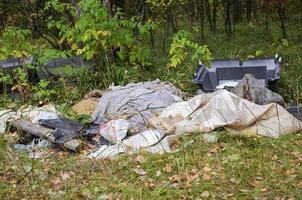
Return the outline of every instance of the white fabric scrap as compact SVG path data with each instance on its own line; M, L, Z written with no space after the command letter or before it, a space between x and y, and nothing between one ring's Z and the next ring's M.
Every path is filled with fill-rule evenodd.
M0 112L0 134L2 134L6 131L6 127L7 121L8 121L15 118L16 114L17 113L11 110L3 110L1 111Z
M94 158L98 159L103 158L113 157L119 154L127 152L126 151L126 146L122 144L118 144L110 146L108 145L102 145L99 149L94 152L89 154L88 157L89 158Z
M30 106L24 110L18 111L17 116L19 117L23 117L27 118L33 123L39 123L37 122L41 119L57 119L58 117L56 109L53 105L49 104L41 107L36 107Z
M25 118L29 119L32 123L37 123L41 119L57 119L58 117L58 113L53 105L49 104L41 107L36 107L30 106L25 109L21 110L18 110L17 112L10 110L4 110L0 111L0 133L4 133L6 129L6 125L8 121L13 120L15 120L21 118Z
M124 144L132 148L137 149L148 147L153 145L157 143L164 137L164 133L160 132L156 130L148 130L130 137L124 140L123 141Z

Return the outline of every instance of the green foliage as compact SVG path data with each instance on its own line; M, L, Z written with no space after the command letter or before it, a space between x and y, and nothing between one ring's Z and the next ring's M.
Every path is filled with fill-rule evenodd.
M247 58L253 58L263 56L263 53L265 53L261 50L256 50L254 54L248 55Z
M31 87L29 81L28 83L28 78L26 70L23 68L17 68L13 70L14 76L14 80L13 85L11 89L12 91L17 92L19 93L23 101L24 100L29 99L31 96L31 91L30 93Z
M7 85L12 84L13 80L12 82L12 77L8 74L6 74L2 71L0 71L0 84L4 84Z
M31 31L27 29L22 29L14 27L7 27L4 31L0 39L0 47L1 45L0 52L0 59L5 59L11 57L20 57L29 56L31 53L34 47L29 41L29 38L31 34Z
M117 59L124 62L128 62L132 64L144 65L148 64L150 53L144 43L149 36L149 32L156 27L150 22L143 24L139 22L139 18L135 17L128 19L124 18L122 13L118 11L112 17L106 8L102 6L98 0L82 0L75 6L71 4L62 4L55 0L49 2L47 9L51 6L58 12L66 12L66 9L75 18L75 22L71 23L65 18L58 20L50 19L48 23L49 28L57 28L60 32L60 44L67 43L74 54L81 55L86 59L96 61L100 66L117 64ZM79 15L77 15L76 9L79 9Z
M174 34L172 38L172 42L170 48L170 53L171 59L169 64L167 65L170 67L176 67L183 64L183 62L187 61L191 64L197 63L200 60L206 64L208 64L211 59L211 53L206 45L202 46L198 45L198 43L192 41L189 36L189 33L185 31L180 31L175 34Z
M50 82L44 80L40 80L38 84L33 87L32 91L34 92L33 96L33 100L35 100L37 102L43 101L41 102L45 103L50 102L55 94L56 93L55 90L49 88L49 86Z
M171 13L172 12L176 13L179 17L184 16L182 15L183 13L184 7L188 5L190 1L186 0L146 0L147 5L148 5L153 13L154 13L153 16L155 19L160 21L167 20L167 19Z

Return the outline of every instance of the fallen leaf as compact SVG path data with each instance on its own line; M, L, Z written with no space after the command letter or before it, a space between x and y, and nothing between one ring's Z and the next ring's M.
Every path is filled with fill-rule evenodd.
M203 198L208 198L210 195L211 194L207 191L203 191L205 192L202 192L200 196Z
M203 170L207 172L211 171L212 169L208 167L204 167Z
M181 181L181 177L178 175L174 175L171 177L169 177L169 179L172 183L175 182L180 182Z
M137 175L142 176L146 176L147 174L143 169L139 168L136 168L133 170Z
M279 156L276 155L272 156L271 160L274 161L275 161L279 158L277 157Z
M263 188L259 190L262 192L267 192L269 190L267 188Z
M166 164L165 169L165 170L167 173L171 173L173 171L172 164Z
M112 199L112 194L104 194L102 195L97 199L102 200L112 200L113 198Z
M191 175L186 177L186 178L189 182L193 182L198 176L198 174L194 174L196 175Z
M158 170L158 172L157 170L155 176L158 177L162 175L161 171Z
M231 178L230 181L231 182L235 184L236 183L236 179L235 178Z
M71 176L67 173L62 173L61 171L61 177L63 181L65 181L69 179L70 177Z
M146 162L146 158L141 155L138 155L135 159L135 161L139 163L143 163Z
M207 174L203 174L202 179L206 181L210 181L211 180L211 176L210 176Z
M61 180L59 179L55 179L50 181L55 185L57 185L61 183Z

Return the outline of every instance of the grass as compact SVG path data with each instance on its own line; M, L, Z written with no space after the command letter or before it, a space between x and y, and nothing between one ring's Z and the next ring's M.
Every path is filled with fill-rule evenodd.
M46 158L31 160L27 154L20 154L10 150L8 136L1 135L0 192L1 199L100 199L105 196L114 199L238 199L300 199L302 194L302 133L284 136L276 140L269 138L252 136L248 137L234 136L222 131L219 135L218 143L210 144L204 142L200 133L196 133L182 137L176 143L178 151L160 155L141 152L133 155L123 155L114 160L90 160L81 155L76 155L66 152L58 152ZM148 176L140 176L134 172L135 168L142 168Z
M14 152L10 147L15 141L15 137L9 134L0 135L0 199L101 199L106 197L114 199L256 199L301 199L302 194L302 132L295 134L284 136L277 140L263 137L250 137L234 136L221 130L217 144L209 144L204 142L200 133L196 133L180 138L176 145L178 152L160 155L142 152L138 154L121 156L114 160L89 160L82 154L74 154L70 152L62 152L49 151L49 156L33 160L29 158L27 153ZM289 27L289 45L284 47L278 39L280 33L278 28L272 25L269 32L264 32L263 27L249 26L238 24L235 38L226 41L222 26L218 28L216 35L208 32L203 43L208 45L214 58L238 58L245 59L249 55L253 55L256 50L263 50L263 56L269 56L279 53L283 58L282 72L281 79L277 86L277 90L288 100L293 99L301 100L302 94L301 82L302 62L301 34L299 28ZM160 52L161 40L156 40L158 52L154 57L153 65L146 67L122 67L112 71L112 74L96 74L104 79L102 85L110 85L111 81L107 76L113 76L117 83L124 84L133 81L153 80L157 78L174 83L181 89L191 95L195 93L197 86L191 83L192 75L197 66L191 63L185 63L182 67L175 69L169 69L165 66L169 58L166 52ZM60 107L64 110L68 110L77 93L62 84L58 84L62 88L59 93L64 102ZM86 92L85 88L92 88L96 85L89 75L85 74L86 79L80 79L82 93ZM135 173L135 168L142 168L148 175L143 177ZM193 34L198 39L198 31Z

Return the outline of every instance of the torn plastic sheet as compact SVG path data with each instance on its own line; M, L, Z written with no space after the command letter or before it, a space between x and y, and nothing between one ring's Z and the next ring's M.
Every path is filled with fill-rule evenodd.
M30 106L27 108L23 110L19 110L17 113L17 116L20 117L28 118L32 123L38 123L39 120L44 119L56 119L58 118L58 114L56 109L53 105L49 104L41 107L36 107Z
M6 130L6 122L11 119L14 119L16 116L16 112L15 112L11 110L4 110L0 111L0 134L4 133Z
M110 146L108 145L102 145L99 149L92 153L87 156L90 158L103 158L112 157L122 153L125 153L131 150L144 150L153 153L158 153L171 152L170 146L172 142L172 136L168 136L164 137L164 135L162 132L155 130L147 130L142 133L132 136L118 144Z
M126 146L123 144L117 144L115 145L110 145L112 146L107 145L103 145L96 151L88 155L88 158L97 158L95 159L104 158L113 157L119 154L127 152L126 151Z
M101 125L99 133L100 133L100 135L110 142L114 144L118 143L127 136L128 126L129 128L129 123L127 120L121 119L117 119L119 120L112 120L102 125Z
M162 153L171 152L171 148L170 147L173 141L174 136L167 136L165 137L158 143L152 146L150 146L143 149L151 153L157 153L161 154Z
M156 130L148 130L130 137L124 140L123 141L124 144L132 148L137 149L144 148L150 146L151 146L157 143L164 137L164 133L161 132Z

